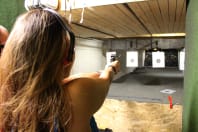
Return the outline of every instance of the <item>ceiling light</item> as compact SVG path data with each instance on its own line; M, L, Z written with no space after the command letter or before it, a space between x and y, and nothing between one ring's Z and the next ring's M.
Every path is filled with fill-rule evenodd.
M185 33L166 33L162 34L152 34L152 37L182 37L186 35Z

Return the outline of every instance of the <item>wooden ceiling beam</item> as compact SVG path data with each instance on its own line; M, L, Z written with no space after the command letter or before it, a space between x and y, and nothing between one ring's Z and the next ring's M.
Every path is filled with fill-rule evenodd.
M96 29L83 25L73 22L71 23L74 24L74 25L82 27L90 30L104 34L110 36L114 38L118 38L118 37L112 34L107 33L99 30L97 29Z
M152 37L152 34L142 21L141 21L134 11L131 9L127 3L125 3L123 4L126 9L134 16L143 27Z

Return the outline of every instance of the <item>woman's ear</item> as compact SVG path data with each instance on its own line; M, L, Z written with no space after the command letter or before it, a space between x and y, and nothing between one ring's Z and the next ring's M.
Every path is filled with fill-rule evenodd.
M73 61L71 61L65 60L64 63L64 67L72 67L73 63Z
M75 51L72 55L72 58L71 59L67 59L65 60L66 62L64 63L73 63L75 59Z
M64 62L63 69L64 67L64 71L63 74L64 72L64 77L68 77L70 75L70 71L71 71L73 65L73 61L71 61L65 60Z
M71 61L67 59L65 59L63 63L64 65L64 66L68 67L66 66L71 66L73 63L75 59L75 54L73 54L72 59Z
M66 66L70 64L71 62L67 60L64 61L64 66Z

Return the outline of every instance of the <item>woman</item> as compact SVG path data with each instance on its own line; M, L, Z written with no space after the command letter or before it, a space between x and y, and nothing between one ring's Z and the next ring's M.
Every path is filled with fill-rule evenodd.
M100 107L104 101L108 91L113 75L118 72L120 66L118 61L112 62L111 66L106 67L101 74L97 73L82 74L69 76L74 59L74 36L68 27L66 21L55 12L48 9L35 9L20 16L17 20L12 30L4 48L0 61L0 131L4 132L11 131L26 131L24 132L50 131L87 132L91 132L90 124L90 120L92 116Z

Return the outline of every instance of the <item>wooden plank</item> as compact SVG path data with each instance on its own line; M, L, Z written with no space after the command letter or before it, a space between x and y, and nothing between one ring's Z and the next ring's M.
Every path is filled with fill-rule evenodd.
M176 20L174 26L174 32L180 32L179 29L179 28L181 24L181 20L180 22L181 16L183 5L183 0L177 0L177 4L176 15Z
M155 33L161 33L165 30L163 29L164 27L164 22L160 12L160 7L159 9L158 1L156 0L150 0L152 1L148 1L150 2L148 3L152 13L155 19L156 23L156 28L158 28L158 32Z
M137 15L140 19L152 33L160 32L158 31L160 30L159 27L156 26L157 24L155 17L154 13L153 15L151 8L153 8L149 6L152 6L148 4L152 1L145 1L143 2L138 2L135 4L131 4L130 7L135 10L135 11Z
M76 28L76 25L75 27L73 28L77 30L74 31L76 35L80 35L81 32L83 36L84 34L86 38L87 37L89 36L85 35L86 34L90 35L90 37L94 37L92 36L99 37L97 36L101 37L101 32L97 32L89 29L89 28L88 29L81 27L77 26L79 28ZM81 18L81 11L83 10L79 9L77 10L73 10L72 13L72 22L79 23ZM88 26L86 27L92 27L94 28L94 26L90 21L90 20L86 18L86 20L84 17L84 21L82 25ZM109 36L105 34L103 34L103 36L108 36L108 38L112 38L112 36ZM67 12L66 15L67 19L69 16L69 12ZM61 12L62 15L65 15L65 12ZM108 34L109 32L107 31L103 31L106 32ZM102 29L98 29L99 31ZM74 26L73 23L72 26ZM99 23L98 25L100 25ZM107 37L103 37L105 38ZM86 25L85 24L86 22ZM86 31L83 31L84 30Z
M180 22L181 22L179 30L181 31L179 32L185 32L185 28L186 16L186 0L180 0L183 1L183 6L181 14Z
M112 31L108 28L106 28L102 25L104 25L104 23L103 19L98 18L98 16L96 15L92 15L89 10L90 9L85 9L84 14L84 20L82 24L81 25L96 29L100 30L104 30L104 32L106 32L110 34L114 34L115 32ZM81 18L81 10L77 9L79 10L76 10L72 11L72 21L76 23L79 23ZM67 16L69 14L68 12Z
M148 28L149 32L152 32L153 30L150 25L151 25L148 21L147 17L143 10L141 8L140 4L144 3L142 2L138 3L130 3L129 6L135 13L142 23Z
M150 24L147 19L146 15L141 8L139 4L134 2L135 3L130 3L128 4L131 9L133 10L137 17L138 17L139 21L141 21L147 29L146 29L144 28L145 31L148 33L146 35L152 35L150 34L152 29L149 27L152 27L147 25L151 25ZM143 2L139 2L140 4ZM148 32L146 30L150 31Z
M152 33L156 33L159 32L159 28L157 28L156 24L157 26L156 20L151 10L151 8L150 8L148 3L150 2L148 0L147 2L143 2L140 4L140 8L142 9L145 14L147 18L147 23L149 23L151 24L146 27L149 27L150 25L151 31Z
M92 12L92 15L98 15L100 19L104 20L107 22L103 24L103 28L106 28L107 27L111 29L113 31L111 32L117 33L115 32L119 33L118 35L126 34L128 32L135 34L134 32L131 32L132 30L131 22L128 17L116 8L117 7L112 6L108 6L108 9L100 8L98 7L97 11ZM112 12L115 14L117 15L113 15ZM95 20L98 21L98 19ZM121 32L123 34L120 34Z
M145 13L142 11L138 3L130 3L128 4L129 6L135 13L143 23L146 23L147 21Z
M158 16L159 18L159 22L160 20L159 24L161 28L161 33L166 33L167 28L166 27L166 23L163 16L163 12L162 8L161 8L158 0L156 0L159 11L160 16Z
M113 18L109 16L107 15L109 14L103 14L106 12L100 11L100 9L95 10L97 9L95 9L93 13L93 11L90 11L86 14L90 17L89 19L96 29L97 28L104 30L107 30L107 28L109 32L110 30L110 32L115 34L116 36L120 34L118 33L120 33L122 32L117 29L121 28L119 24L120 23L115 22L118 20L113 20ZM99 13L96 12L101 12Z
M119 4L115 6L126 16L124 17L129 19L125 21L128 21L129 27L130 25L130 30L131 30L137 34L137 35L142 34L146 34L147 33L140 23L139 22L129 10L122 4Z
M72 29L74 32L76 36L84 38L112 38L114 37L104 34L91 30L85 28L72 24Z
M118 12L120 11L114 10L116 9L112 6L108 6L108 8L100 8L98 7L97 11L91 12L93 16L96 15L97 15L99 19L97 19L93 22L96 23L96 21L104 20L105 23L102 23L102 27L104 28L108 27L113 32L117 34L118 36L125 32L126 33L129 28L128 26L127 28L128 23L127 25L126 20L123 20L122 13ZM112 15L112 13L113 12L117 15ZM126 23L126 27L125 25Z
M71 11L72 17L72 21L75 22L79 22L81 17L81 13L82 9L75 9L77 10L73 10ZM69 20L70 11L69 13L69 11L65 12L66 11L60 11L59 13L63 16L68 20Z
M175 0L170 0L168 1L169 11L169 33L173 33L174 29L174 25L176 20L176 15L177 5L177 1Z
M102 29L106 30L107 28L105 27L108 27L108 29L111 29L111 33L120 33L115 35L118 36L122 36L125 34L135 35L137 31L141 33L142 33L143 30L137 28L139 27L134 26L131 24L131 20L116 7L112 6L108 6L108 8L106 7L100 7L94 8L94 11L88 11L85 15L85 17L86 21L84 25L88 25L87 24L94 26L96 28ZM90 23L86 23L89 19ZM113 11L116 15L114 15L112 13ZM134 30L134 27L136 27L136 30ZM103 25L101 26L99 28L99 25Z
M114 10L113 10L116 15L113 15L115 18L119 20L119 22L122 26L123 23L124 25L127 29L126 28L125 33L127 30L135 32L136 34L138 33L142 33L144 32L142 28L139 26L141 25L137 26L137 24L132 21L136 19L131 20L130 18L132 17L127 16L125 12L131 13L125 8L121 8L125 10L124 11L119 8L118 6L114 6ZM137 23L137 20L136 21Z
M143 27L132 13L127 9L126 8L123 4L118 4L120 5L115 5L119 8L121 9L119 10L123 10L122 11L126 16L127 17L129 18L131 25L132 23L133 29L133 30L137 30L137 27L141 29L143 31L140 33L145 34L148 32L146 31L145 31L144 27ZM135 10L133 9L129 8L133 11Z
M169 33L168 29L169 25L169 21L168 10L168 0L158 0L158 4L161 11L161 13L164 23L164 30L165 28L164 33Z

